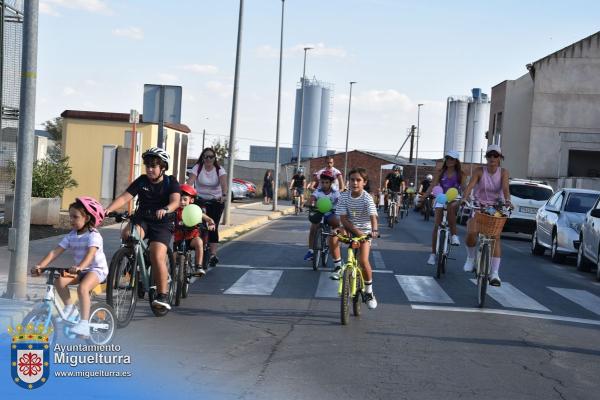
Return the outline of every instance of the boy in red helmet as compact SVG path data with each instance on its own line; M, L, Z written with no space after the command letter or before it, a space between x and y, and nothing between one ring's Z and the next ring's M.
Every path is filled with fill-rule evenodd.
M174 248L177 248L179 243L184 240L188 240L188 247L194 249L195 253L195 275L203 276L206 272L201 268L203 256L203 244L198 227L197 226L192 229L178 229L183 226L182 215L184 207L193 203L197 194L196 190L192 186L185 184L180 185L181 195L180 207L176 210L176 224L178 228L175 230L174 237ZM204 213L202 215L202 220L206 222L209 230L213 230L215 226L214 220Z

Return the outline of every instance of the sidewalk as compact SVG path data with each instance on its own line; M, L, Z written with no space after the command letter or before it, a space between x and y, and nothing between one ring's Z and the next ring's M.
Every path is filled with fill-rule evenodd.
M272 211L272 205L264 205L260 202L246 203L234 203L230 213L232 223L226 226L221 225L219 229L220 241L232 240L241 234L261 226L284 215L292 214L294 209L289 201L280 201L277 213ZM45 294L45 288L46 276L32 277L28 275L27 279L27 293L28 299L19 301L0 298L0 336L6 333L8 326L20 323L36 301L42 299ZM33 266L52 249L58 245L62 236L57 236L31 241L29 245L29 265ZM99 229L104 241L104 250L109 263L113 254L120 246L120 240L119 236L120 224L114 224ZM0 296L6 291L11 255L6 246L1 246L0 251ZM55 261L56 265L72 266L72 254L65 253Z

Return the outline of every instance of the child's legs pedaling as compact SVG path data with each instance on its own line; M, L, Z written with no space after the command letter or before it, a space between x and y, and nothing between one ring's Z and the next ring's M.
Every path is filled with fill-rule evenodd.
M80 305L80 314L82 320L89 320L91 302L90 297L90 293L100 282L98 275L93 271L88 271L83 277L79 284L78 290L78 294Z
M194 238L190 240L190 244L191 248L193 248L195 252L195 265L200 265L202 264L203 256L204 256L203 251L203 247L204 247L202 239L199 237L194 237Z
M127 223L121 231L121 238L126 241L129 237L131 230L131 226L132 222L131 221ZM140 238L141 239L145 238L145 229L140 225L136 223L135 226L138 232L138 234Z
M331 253L334 260L341 260L341 252L339 244L339 239L335 236L329 236L329 244ZM339 228L340 224L338 218L335 214L330 214L327 219L327 222L331 228L332 232Z
M308 240L308 247L309 249L313 249L314 239L316 233L317 227L318 229L319 224L311 223Z
M152 270L157 288L159 294L167 294L168 290L168 282L167 259L167 247L164 243L153 241L150 244L150 254Z
M364 280L368 282L372 281L372 269L369 260L370 245L370 241L365 241L360 244L358 255L358 258L361 266Z
M74 304L74 302L70 295L70 292L68 288L69 285L73 285L78 283L78 278L73 276L69 274L69 275L59 277L54 281L54 285L57 292L59 296L65 305Z

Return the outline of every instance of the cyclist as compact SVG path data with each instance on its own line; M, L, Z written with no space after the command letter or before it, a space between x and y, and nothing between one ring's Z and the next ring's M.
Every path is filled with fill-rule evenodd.
M367 171L363 168L353 168L349 173L349 190L344 192L340 196L336 212L340 217L341 223L347 231L356 236L361 236L371 233L374 238L378 236L378 214L374 203L372 197L364 191L364 186L368 179ZM358 258L363 271L363 275L365 282L365 286L367 305L371 310L377 308L377 303L372 286L372 270L369 261L370 241L361 242ZM339 273L332 279L340 279Z
M482 206L493 206L500 200L510 207L509 176L509 171L501 167L501 161L504 157L501 150L500 146L493 144L487 147L485 158L487 162L485 166L477 168L474 173L464 194L463 202L465 203L472 191L474 200ZM464 267L464 272L471 272L474 268L474 262L476 254L476 244L478 231L472 217L467 224L467 235L466 239L467 257ZM495 286L500 286L499 270L501 259L501 249L500 236L495 238L494 252L491 261L491 266L490 285Z
M386 190L385 203L386 210L389 200L390 192L395 192L400 194L400 195L404 192L406 185L404 178L402 174L403 170L403 167L398 165L393 165L393 171L386 176L384 184L384 189ZM398 215L398 210L396 210L396 215ZM396 206L399 207L399 201Z
M327 159L327 166L317 171L313 176L313 180L309 187L311 190L315 190L320 187L320 178L321 174L325 171L330 171L334 177L333 188L341 192L345 191L344 179L342 175L341 171L334 167L334 160L332 156Z
M433 179L433 175L429 174L427 174L425 179L421 182L418 192L419 198L417 203L415 206L415 210L417 210L421 208L425 200L425 194L430 186Z
M184 230L176 230L174 234L174 243L173 247L176 249L183 240L187 241L187 247L195 250L195 269L194 273L201 276L207 272L201 267L202 265L204 244L202 241L198 227L197 226L192 229ZM180 206L176 212L176 222L177 226L182 226L183 223L182 218L183 209L188 205L194 203L194 200L197 194L196 190L191 186L183 183L180 187L181 191L181 199ZM214 230L215 224L213 220L206 213L202 213L202 220L206 222L209 230Z
M462 171L458 152L453 150L449 150L445 153L444 162L440 171L433 180L431 186L426 190L425 198L429 196L433 187L438 185L442 187L444 194L451 188L455 188L462 193ZM442 221L444 204L435 203L435 217L432 235L432 251L427 262L430 265L436 265L436 251L437 231ZM460 246L460 241L457 235L456 219L458 207L458 202L454 201L447 205L447 216L451 234L451 239L450 244L456 246Z
M55 287L65 306L63 312L68 319L73 319L77 317L78 313L67 286L80 284L77 290L81 308L81 318L71 329L72 333L86 337L90 336L89 317L91 304L90 291L99 284L105 281L109 271L107 261L103 249L103 239L96 227L100 225L105 216L104 208L94 199L90 197L78 197L69 207L69 219L72 230L62 239L58 246L47 254L31 271L32 276L37 276L55 259L68 249L72 250L75 264L67 271L73 275L63 274L55 282Z
M331 200L333 206L332 210L324 214L318 212L311 215L311 224L309 236L309 250L303 259L307 261L313 259L313 250L311 247L314 242L314 237L317 229L322 219L334 230L340 227L339 217L335 214L335 210L340 194L341 193L333 188L334 176L330 171L326 171L321 174L320 181L320 188L313 192L310 200L313 207L320 198L327 197ZM342 262L338 238L334 236L330 236L329 240L334 266L334 272L340 270Z
M292 190L292 196L296 197L297 195L299 198L299 208L301 212L303 208L304 198L304 193L307 185L303 166L296 169L289 186L289 189Z
M142 159L147 173L140 176L120 195L105 209L107 214L124 206L136 196L138 197L138 207L132 219L122 231L122 236L125 240L129 236L130 224L136 225L141 238L148 238L153 276L156 278L158 296L153 302L153 306L171 309L167 293L168 289L167 250L172 238L174 227L174 212L180 207L180 187L175 175L168 176L165 172L169 169L170 158L169 154L161 148L151 147L142 154Z

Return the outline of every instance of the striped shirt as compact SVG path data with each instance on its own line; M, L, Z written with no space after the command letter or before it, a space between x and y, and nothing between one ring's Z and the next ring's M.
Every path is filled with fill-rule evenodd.
M347 215L351 223L358 229L362 231L366 234L371 232L372 229L370 216L377 216L377 211L372 197L367 192L363 190L360 196L355 198L351 196L351 191L344 192L340 195L336 209L336 214L341 215Z
M63 238L59 244L59 246L66 250L71 249L73 252L73 256L75 265L79 265L86 255L90 247L95 247L98 249L95 254L94 258L87 269L100 271L105 277L108 273L108 267L106 258L103 249L103 241L102 237L96 229L86 232L80 235L74 230L70 232Z

